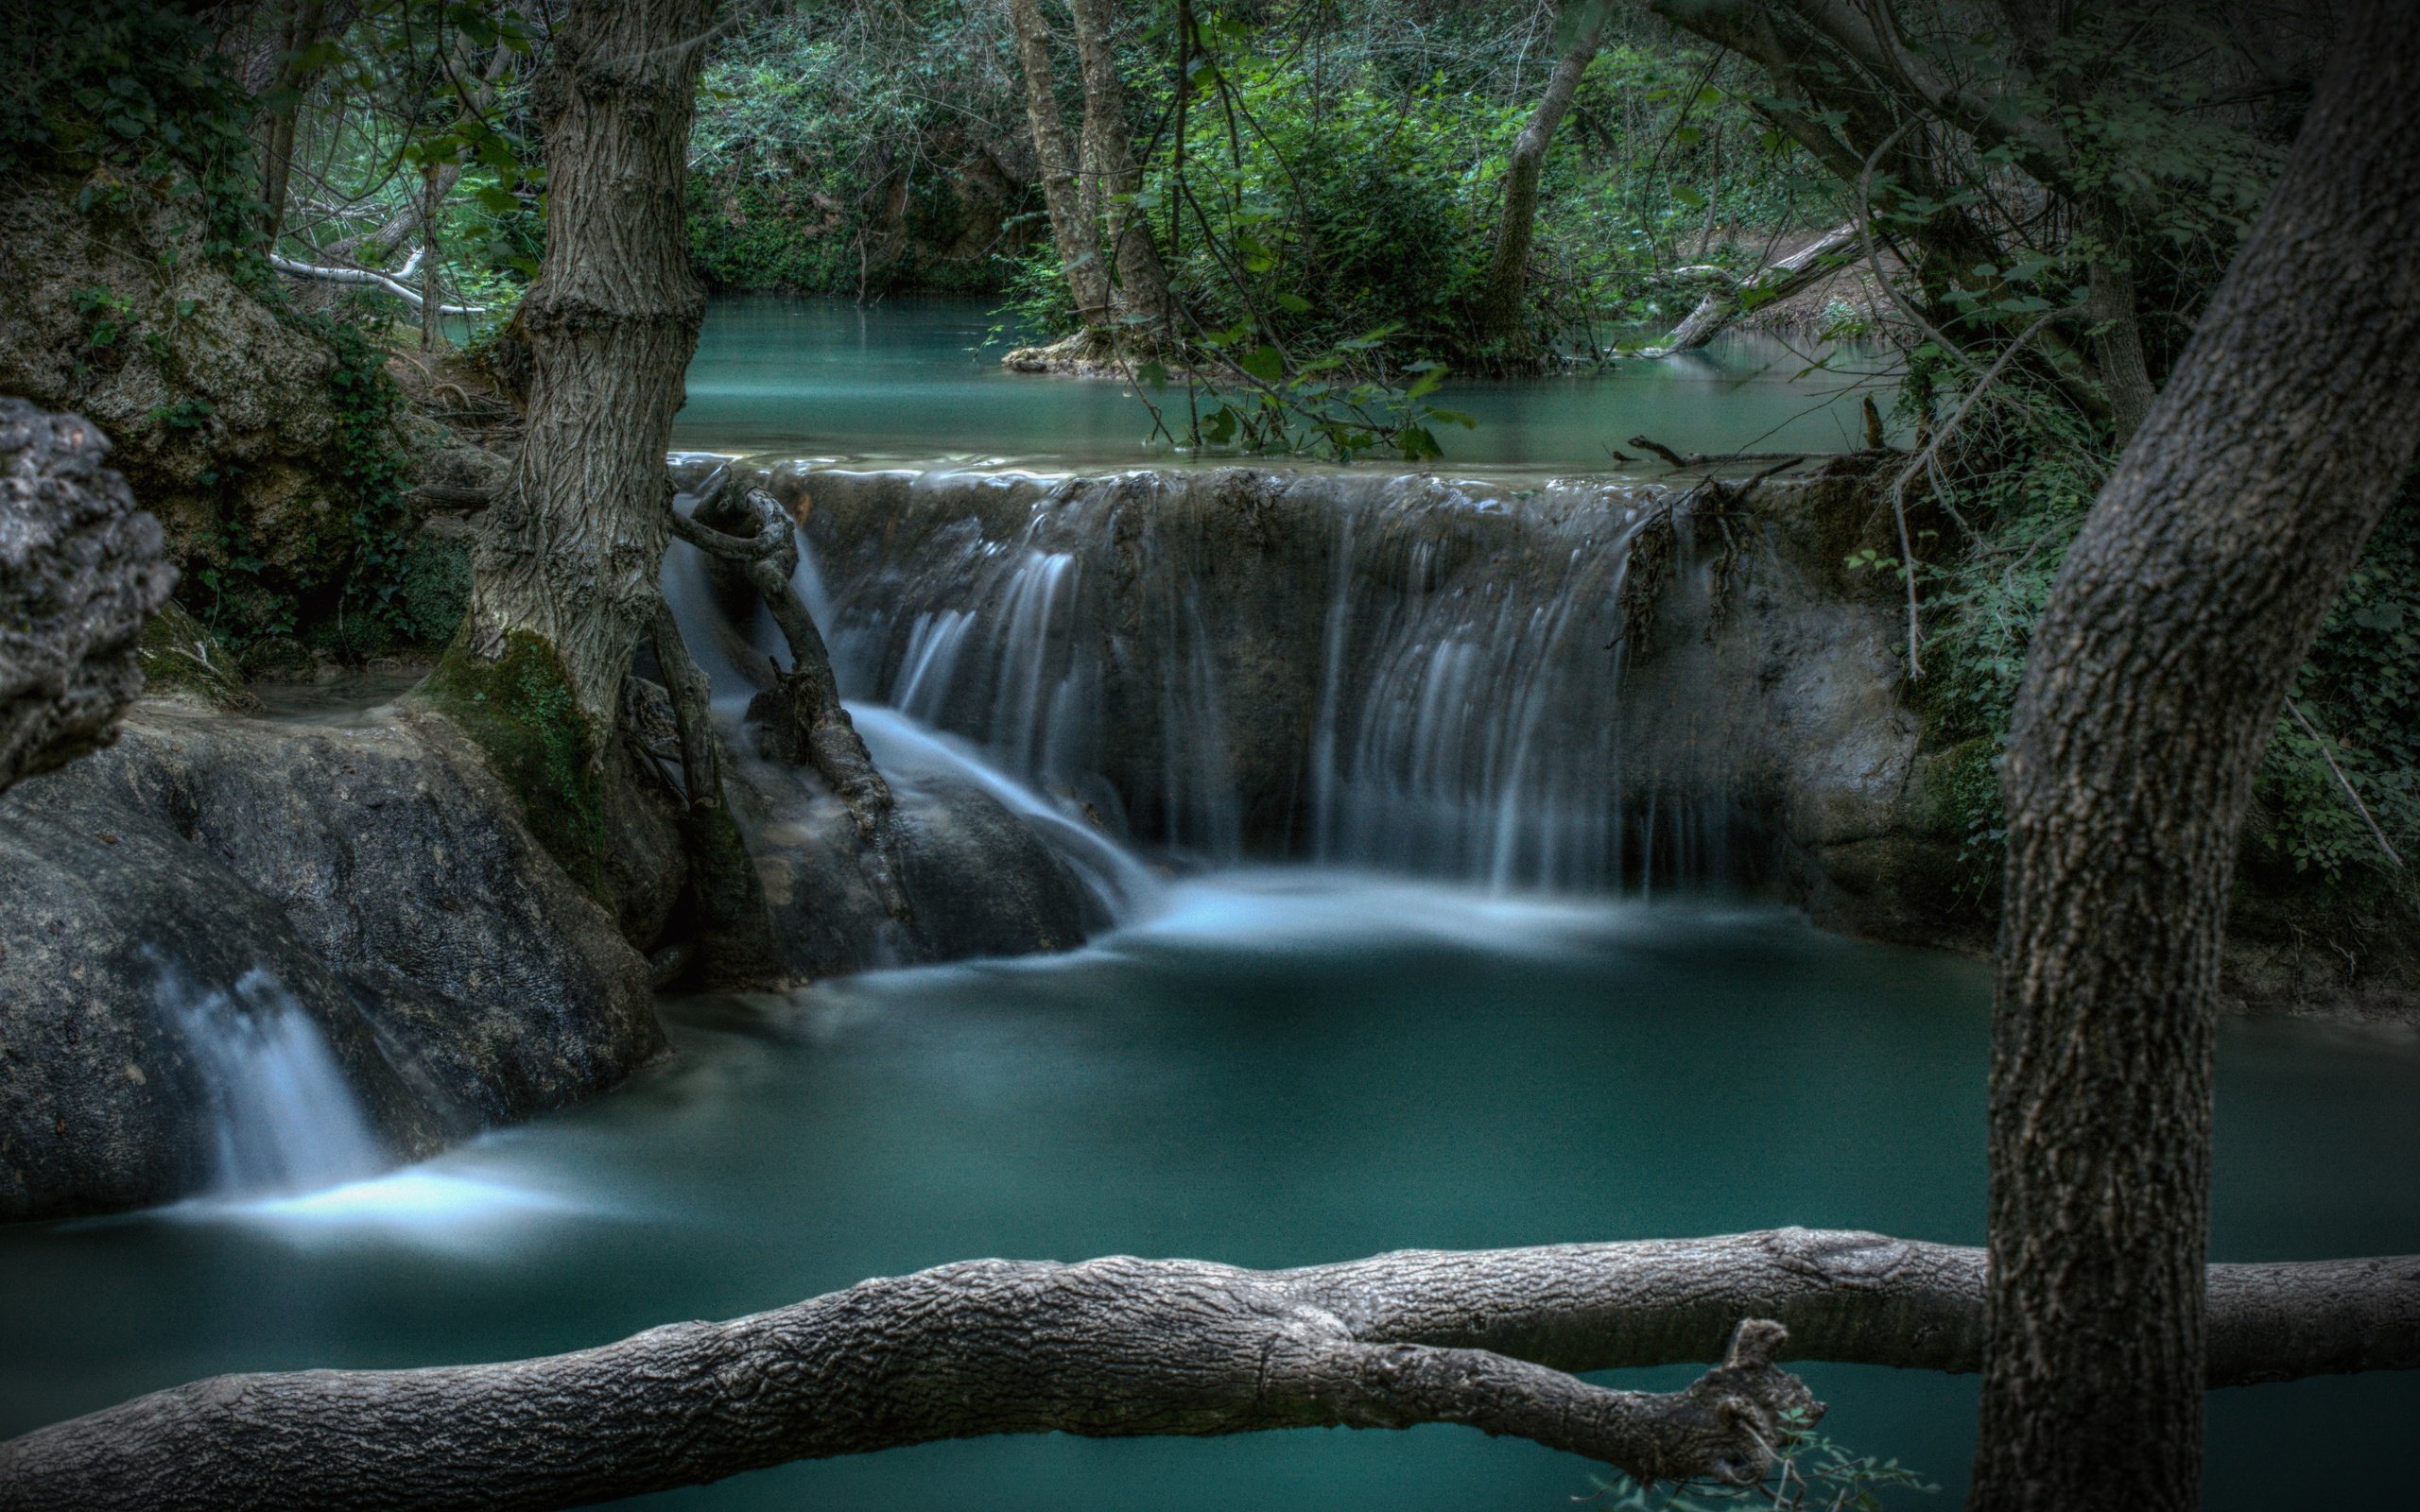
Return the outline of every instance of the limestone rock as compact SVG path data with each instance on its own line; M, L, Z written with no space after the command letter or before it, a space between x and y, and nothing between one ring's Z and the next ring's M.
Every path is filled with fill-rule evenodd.
M664 1050L642 958L522 830L508 796L441 720L392 711L339 726L255 721L151 701L139 706L116 747L0 797L0 856L17 884L0 912L0 1218L98 1211L162 1199L191 1188L202 1117L190 1048L161 1008L162 962L209 989L225 989L249 971L266 971L318 1022L397 1156L422 1153L445 1139L570 1104L607 1089Z
M46 414L19 399L0 398L0 790L22 778L46 771L110 741L115 718L144 686L136 650L147 618L168 596L176 575L162 559L158 522L137 509L120 475L103 463L110 442L81 416Z

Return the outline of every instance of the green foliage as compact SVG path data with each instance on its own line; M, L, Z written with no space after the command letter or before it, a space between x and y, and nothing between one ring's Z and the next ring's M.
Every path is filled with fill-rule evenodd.
M290 256L389 268L424 240L419 223L432 184L454 176L435 209L435 271L449 301L479 305L473 338L506 323L538 268L543 241L544 172L524 74L543 34L537 12L489 0L388 0L353 10L343 29L282 59L303 81L302 89L264 94L263 108L296 111L297 161L312 164L322 207L289 215L282 238ZM363 311L392 308L386 294L355 288L345 301ZM394 225L409 229L405 242L390 251L376 233ZM416 284L432 269L424 258Z
M2060 567L2112 463L2093 430L2046 396L2019 389L1997 409L2004 417L1980 449L1988 461L1961 472L1952 502L1976 535L1917 571L1926 607L1925 676L1911 686L1933 755L1925 782L1936 824L1960 841L1961 889L1979 908L1996 889L2006 829L1997 769L2032 632ZM2277 724L2256 779L2255 811L2245 834L2244 861L2254 878L2312 890L2325 905L2356 911L2385 902L2420 905L2412 872L2391 862L2361 813L2363 806L2406 862L2420 856L2420 489L2407 487L2334 605L2290 696L2310 729L2290 712Z
M385 369L386 356L355 324L329 321L324 330L337 358L329 381L342 475L352 495L348 523L352 547L342 600L363 611L381 627L403 633L414 619L403 596L405 562L403 462L391 438L398 396Z
M940 0L912 0L897 7L783 9L739 26L709 58L692 133L689 229L694 265L711 285L727 288L882 292L894 286L990 293L1001 281L994 256L1004 235L1031 233L1020 217L1036 196L1004 177L986 146L1022 151L1023 98L981 16Z
M262 271L253 150L248 132L255 110L206 27L178 7L148 0L94 0L93 4L26 9L13 12L7 81L0 84L0 174L12 169L72 176L83 181L80 207L129 203L138 195L184 207L202 234L204 252L255 275Z
M78 287L71 291L72 303L86 324L86 345L90 355L122 355L124 339L135 334L137 323L132 301L104 285Z
M604 860L607 831L595 747L559 657L548 643L523 631L507 636L502 656L491 662L473 658L458 647L448 652L415 695L447 716L483 749L498 776L517 799L533 835L581 886L602 901L607 897Z
M1137 204L1172 250L1170 278L1186 291L1202 326L1215 332L1244 325L1275 348L1328 351L1384 328L1393 348L1425 358L1460 356L1465 350L1464 315L1488 263L1497 198L1496 163L1473 152L1478 144L1508 144L1527 113L1518 102L1495 102L1432 80L1403 92L1381 92L1366 77L1314 89L1304 56L1264 53L1250 45L1261 36L1235 26L1217 34L1230 49L1216 55L1215 75L1192 69L1197 98L1188 112L1184 151L1155 154ZM1148 106L1156 117L1172 103L1165 87Z
M2420 863L2420 489L2409 486L2375 536L2324 625L2314 650L2297 679L2256 781L2256 816L2248 833L2248 861L2257 868L2314 878L2333 891L2392 895L2409 905L2420 904L2420 888L2409 868ZM2348 784L2406 864L2394 868L2346 790Z
M1544 274L1542 299L1561 298L1585 312L1583 319L1657 338L1698 300L1701 285L1674 275L1680 266L1712 266L1736 279L1768 261L1776 238L1792 231L1840 220L1841 188L1760 116L1746 75L1719 56L1661 41L1609 43L1588 70L1541 187L1540 249L1531 262Z

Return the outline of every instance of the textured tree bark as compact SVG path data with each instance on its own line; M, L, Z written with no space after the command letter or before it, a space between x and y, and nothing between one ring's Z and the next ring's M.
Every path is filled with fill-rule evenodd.
M1116 318L1123 323L1155 333L1164 333L1170 315L1167 277L1147 221L1131 201L1143 186L1142 172L1133 155L1125 95L1110 42L1115 21L1115 0L1070 0L1085 105L1082 130L1083 168L1089 201L1106 221L1118 281L1114 296Z
M0 1445L0 1508L552 1508L705 1481L765 1465L995 1433L1201 1435L1320 1424L1392 1428L1442 1420L1530 1438L1662 1479L1761 1475L1781 1413L1822 1410L1774 1359L1821 1358L1944 1370L1973 1370L1982 1349L1983 1251L1861 1233L1785 1229L1717 1238L1468 1252L1410 1251L1294 1271L1256 1272L1197 1262L1111 1258L1075 1265L979 1261L889 1279L724 1324L677 1324L582 1353L481 1366L219 1377L149 1396ZM2420 1256L2403 1259L2212 1268L2212 1384L2420 1364ZM1703 1360L1726 1353L1729 1361L1682 1394L1610 1392L1560 1372Z
M2144 352L2133 275L2113 256L2088 266L2083 318L2087 325L2099 379L2108 397L2115 438L2120 449L2131 444L2156 397Z
M1047 29L1037 0L1011 0L1011 9L1025 88L1028 119L1036 152L1054 248L1067 278L1081 327L1088 332L1105 330L1111 318L1108 276L1097 245L1098 225L1084 215L1076 160L1058 100Z
M1597 19L1584 26L1557 61L1533 113L1516 138L1508 159L1497 233L1475 311L1475 324L1480 336L1500 341L1513 337L1519 329L1526 293L1528 263L1533 240L1538 187L1546 157L1585 71L1600 45L1604 12L1600 7Z
M525 440L477 544L471 606L456 650L476 661L496 662L511 636L531 636L553 650L581 716L597 731L610 732L623 678L652 616L671 509L666 454L704 303L688 264L684 212L687 133L714 0L582 0L556 30L553 61L538 87L550 163L547 241L539 277L520 308L534 369Z
M104 464L110 442L80 416L48 414L19 399L0 397L0 791L112 741L116 718L145 687L137 648L146 624L174 589L176 572L163 560L159 523L136 507L122 477Z
M2268 206L2069 554L2036 630L2008 747L2009 845L1990 1102L1992 1317L1972 1506L1986 1509L2184 1509L2198 1505L2207 1330L2204 1296L2215 986L2225 897L2256 765L2321 620L2420 447L2420 276L2404 254L2420 235L2420 35L2380 0L2354 9L2340 53Z

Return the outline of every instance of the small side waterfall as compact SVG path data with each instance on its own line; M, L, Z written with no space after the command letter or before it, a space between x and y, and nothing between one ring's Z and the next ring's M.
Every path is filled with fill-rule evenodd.
M199 1074L210 1123L211 1187L215 1193L251 1195L308 1191L368 1177L391 1164L318 1023L273 975L255 967L224 990L199 988L164 961L159 967L158 1001L164 1015L181 1030Z
M1622 604L1634 544L1647 525L1669 522L1672 495L1658 486L1593 482L1515 491L1426 478L1204 469L1055 481L987 474L779 471L768 482L802 514L837 670L848 696L956 735L1025 787L1107 828L1180 854L1217 862L1272 852L1524 889L1602 890L1725 873L1731 827L1720 731L1703 729L1677 667L1700 647L1659 658L1654 689L1634 688ZM1683 528L1661 537L1677 566L1658 583L1679 597L1706 593Z

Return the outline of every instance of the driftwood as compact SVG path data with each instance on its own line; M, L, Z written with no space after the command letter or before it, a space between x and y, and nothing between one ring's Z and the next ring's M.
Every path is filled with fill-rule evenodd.
M673 512L672 533L694 547L739 566L769 609L793 657L789 670L778 672L775 685L752 702L747 716L767 741L768 754L791 765L811 765L846 805L858 833L858 863L892 918L907 919L910 906L900 884L890 827L892 798L842 702L824 641L791 582L800 561L794 524L777 500L760 489L748 489L733 501L727 488L709 494L697 508L708 521ZM718 526L729 524L746 526L751 533L743 536Z
M122 477L103 463L111 443L81 416L48 414L19 399L0 398L0 790L111 742L119 713L145 687L137 649L146 624L173 591L176 572L162 559L162 531L154 518L137 509Z
M1651 454L1675 469L1722 466L1743 462L1757 461L1778 464L1760 475L1767 476L1787 467L1807 459L1808 453L1788 453L1739 452L1725 454L1683 454L1644 435L1630 438L1629 443Z
M1818 1359L1956 1372L1976 1370L1983 1347L1984 1251L1859 1233L1789 1228L1723 1237L1464 1252L1414 1251L1290 1271L1258 1272L1198 1262L1109 1258L1074 1265L980 1260L884 1280L726 1323L678 1323L576 1354L483 1366L225 1376L163 1391L0 1444L0 1509L557 1508L694 1484L779 1463L990 1434L1060 1432L1094 1436L1202 1435L1318 1424L1384 1428L1453 1421L1564 1449L1657 1480L1750 1481L1763 1475L1789 1418L1809 1420L1823 1410L1778 1361ZM2209 1267L2211 1386L2420 1366L2420 1257ZM1564 1373L1720 1358L1726 1362L1678 1394L1611 1391Z

